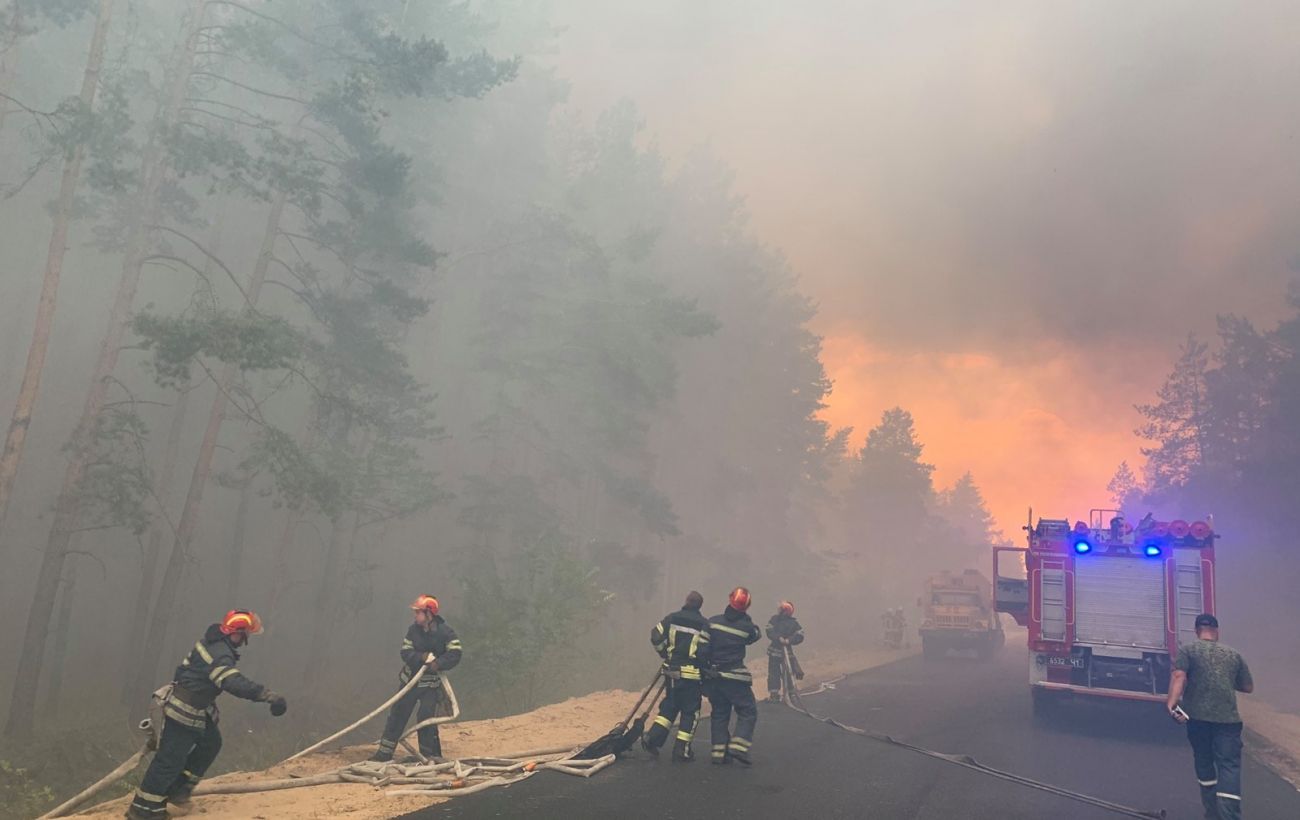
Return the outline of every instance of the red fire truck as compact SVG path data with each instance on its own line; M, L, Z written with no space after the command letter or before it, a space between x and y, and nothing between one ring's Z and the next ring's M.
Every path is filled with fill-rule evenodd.
M1035 714L1044 714L1060 700L1080 695L1163 702L1168 690L1172 660L1180 645L1195 639L1194 620L1200 612L1215 612L1215 535L1212 521L1156 521L1149 515L1135 527L1126 523L1118 510L1093 509L1088 522L1041 518L1035 525L1031 510L1026 548L995 547L995 609L1007 613L1028 630L1028 669Z

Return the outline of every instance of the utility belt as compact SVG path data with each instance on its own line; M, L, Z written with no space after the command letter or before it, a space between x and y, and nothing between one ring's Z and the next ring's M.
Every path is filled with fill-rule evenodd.
M442 686L442 679L439 672L422 667L421 678L415 689L437 688ZM404 686L410 681L413 674L409 667L404 665L399 673L399 682Z
M155 701L161 703L162 715L188 728L204 730L210 720L214 724L219 720L219 711L215 704L215 697L196 693L173 682L154 693Z
M666 661L662 670L662 674L671 680L701 681L701 670L696 666L691 664L674 664Z

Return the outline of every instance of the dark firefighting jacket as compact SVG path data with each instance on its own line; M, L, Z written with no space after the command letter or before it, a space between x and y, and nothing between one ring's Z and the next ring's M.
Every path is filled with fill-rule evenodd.
M165 716L189 727L203 730L208 719L217 720L216 699L223 691L246 700L259 701L264 699L268 690L242 674L236 665L239 659L239 655L229 637L221 632L219 624L212 624L175 670L173 687L162 703Z
M771 641L766 653L771 657L784 657L783 646L780 641L781 638L787 638L791 646L797 645L803 642L804 636L801 626L793 615L779 613L772 616L766 629L766 637Z
M709 619L704 633L707 638L702 647L701 659L716 676L723 679L751 682L753 677L745 666L745 648L761 639L760 631L747 614L728 606L724 612Z
M666 616L652 628L650 639L653 647L663 660L670 676L686 680L701 680L698 662L701 647L709 640L706 631L708 623L697 608L684 608Z
M434 655L438 669L434 670L425 668L416 689L441 686L441 672L450 670L458 664L462 655L462 645L454 630L439 616L435 616L428 631L415 623L409 627L400 651L403 666L399 674L399 680L404 685L409 681L412 675L420 671L430 654Z

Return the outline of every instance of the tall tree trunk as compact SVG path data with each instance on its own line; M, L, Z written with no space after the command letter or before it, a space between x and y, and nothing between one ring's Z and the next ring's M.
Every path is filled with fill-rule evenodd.
M342 596L344 553L345 544L356 538L360 518L358 513L352 511L350 524L342 518L334 523L323 564L319 592L313 603L312 633L308 647L308 655L305 666L306 674L304 689L307 693L307 705L309 716L319 704L320 683L327 672L329 663L336 659L336 654L330 651L329 643L338 621L337 616Z
M2 530L38 393L53 322L74 202L85 151L84 143L78 143L65 154L60 187L54 210L54 220L33 333L17 400L0 455L0 532ZM80 104L89 112L93 107L98 87L114 0L101 0L80 91ZM6 54L4 71L9 72L10 55ZM0 76L0 94L6 91L4 78ZM4 116L0 100L0 119Z
M142 561L140 579L130 626L126 633L127 644L122 656L130 660L127 672L122 678L121 702L123 706L135 706L138 694L133 688L135 675L130 671L139 662L138 638L144 631L148 622L150 602L153 598L162 540L168 524L161 515L153 521ZM160 505L166 506L179 453L179 447L190 394L192 387L187 381L179 389L176 403L169 424L162 464L157 475L157 494Z
M0 130L2 130L10 105L4 95L10 95L16 77L22 26L22 2L15 2L9 26L9 33L0 52Z
M41 713L48 719L56 715L61 704L63 679L66 663L72 605L76 583L77 567L76 562L69 562L60 594L58 610L51 647L50 673Z
M126 332L137 286L151 236L160 212L159 190L167 168L166 152L161 142L164 134L178 119L193 68L198 32L207 0L190 0L184 27L168 71L169 86L143 157L140 192L125 250L123 269L109 317L109 324L91 380L82 414L73 437L73 447L53 516L53 522L35 584L5 728L5 736L23 738L31 736L36 694L44 659L44 651L58 583L64 567L69 542L77 526L80 503L78 492L88 460L87 441L101 410Z
M235 518L226 589L226 600L230 602L232 607L238 605L247 520L254 487L254 476L248 475L240 487L240 495Z
M149 686L165 645L168 627L174 619L177 595L196 529L204 491L210 475L215 452L228 403L228 392L238 373L237 365L227 364L221 368L216 381L216 391L176 532L173 548L166 564L137 671L135 691L142 692ZM273 252L287 198L285 192L277 192L269 214L260 253L245 291L250 306L257 304Z

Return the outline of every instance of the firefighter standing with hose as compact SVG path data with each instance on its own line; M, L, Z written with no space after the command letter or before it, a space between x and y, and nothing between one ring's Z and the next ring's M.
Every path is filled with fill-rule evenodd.
M272 716L282 716L288 708L285 698L244 676L236 666L239 656L238 649L247 643L249 636L262 633L262 624L257 615L247 610L232 610L218 623L210 625L175 671L174 682L158 692L165 720L156 752L125 816L131 820L156 820L187 813L193 789L215 760L222 746L215 700L223 691L246 700L270 703Z
M711 763L724 765L734 759L747 766L752 764L750 750L757 719L757 706L752 687L752 676L745 664L745 648L761 639L761 632L746 613L751 603L751 595L745 587L737 587L730 593L728 605L723 613L710 618L704 634L708 638L699 655L708 663L707 688L711 709ZM733 709L737 716L735 734L730 732L730 720Z
M701 672L697 661L702 647L707 644L707 621L700 613L704 598L698 591L692 591L687 595L682 609L666 616L652 628L651 643L664 660L663 673L668 679L668 688L652 727L642 739L642 748L656 757L669 736L675 718L679 723L671 758L676 762L694 762L692 740L702 696Z
M784 600L779 603L778 612L770 618L766 631L766 637L771 641L767 650L768 662L768 702L777 703L781 701L781 691L784 678L783 670L785 663L785 649L802 643L804 639L802 627L794 617L794 606L791 601Z
M398 742L413 710L418 705L417 720L421 722L434 717L438 706L443 699L441 672L449 671L459 663L462 653L462 644L455 632L439 614L439 604L435 597L421 594L411 605L415 620L408 630L400 650L403 666L399 674L400 684L407 684L413 675L421 675L420 682L392 707L376 752L369 760L381 762L391 761ZM430 758L442 758L438 726L433 725L419 729L418 736L420 754Z

